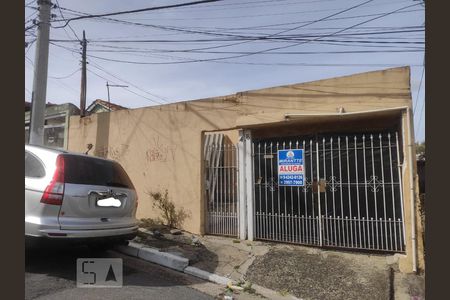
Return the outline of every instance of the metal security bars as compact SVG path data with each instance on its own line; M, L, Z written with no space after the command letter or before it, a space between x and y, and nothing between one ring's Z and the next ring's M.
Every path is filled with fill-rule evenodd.
M311 137L275 139L253 142L255 219L254 224L256 238L260 239L328 247L337 247L383 251L405 252L401 174L399 143L398 133L386 132L387 133L342 135L326 135ZM304 149L304 171L305 183L303 187L278 186L277 149Z
M212 134L206 136L205 143L205 166L207 213L207 233L212 234L238 237L238 158L236 146L230 143L223 134Z

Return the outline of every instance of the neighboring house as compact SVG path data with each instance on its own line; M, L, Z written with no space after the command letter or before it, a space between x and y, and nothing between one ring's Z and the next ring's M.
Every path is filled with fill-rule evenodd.
M69 123L69 116L80 115L80 109L72 103L59 104L47 103L46 105L44 135L44 145L49 147L61 149L67 149L68 141L67 137L68 133ZM98 99L93 101L86 110L87 115L96 113L121 110L126 108L122 106L102 100ZM29 140L29 131L31 110L32 104L29 102L25 101L25 144L28 144Z
M420 194L424 194L425 192L425 167L426 163L425 154L421 154L417 159L417 170L419 181L419 192Z
M106 101L99 99L98 99L94 101L86 108L87 115L95 113L105 112L121 110L125 109L129 109L128 108Z
M44 145L49 147L61 149L67 149L67 139L69 123L69 117L75 115L80 115L80 109L71 103L67 103L58 105L57 104L47 103L45 111L44 140ZM31 103L25 101L25 144L28 144L29 140L29 131L31 112Z
M31 109L31 102L29 102L25 101L25 112L32 110Z

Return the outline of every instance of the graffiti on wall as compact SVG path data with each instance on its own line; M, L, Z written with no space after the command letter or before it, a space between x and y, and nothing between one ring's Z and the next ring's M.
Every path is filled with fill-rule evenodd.
M146 160L149 162L156 162L154 161L162 162L166 162L170 160L175 160L176 145L169 145L165 144L160 141L159 137L155 137L157 138L153 138L153 142L151 146L146 152Z
M121 159L126 153L128 151L129 145L123 144L121 144L117 146L105 146L101 148L96 151L96 155L102 157L120 161Z

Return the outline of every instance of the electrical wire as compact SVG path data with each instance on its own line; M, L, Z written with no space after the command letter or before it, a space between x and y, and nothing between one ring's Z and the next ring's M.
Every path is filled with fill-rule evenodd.
M162 29L179 31L189 33L199 33L203 34L225 36L240 37L242 36L230 35L228 34L214 33L202 31L187 30L185 29L165 26L140 23L121 20L109 18L106 19L123 24L134 25L157 28ZM325 20L357 8L374 1L375 0L369 0L362 3L353 6L319 19L311 21L311 22L288 29L280 31L276 33L270 34L264 38L268 38L280 35L284 33L302 28ZM248 43L251 41L243 41L241 42L233 43L228 45L224 45L221 47L226 47Z
M413 114L417 113L416 112L417 104L418 104L419 94L421 89L422 83L424 76L425 70L425 66L423 66L422 71L419 87L417 92L415 104L413 110Z
M77 73L77 72L81 70L80 68L78 69L77 69L73 72L68 75L60 77L50 76L47 77L54 79L65 79L70 77Z
M302 63L263 63L243 62L221 61L214 61L214 60L210 62L214 62L228 64L252 65L267 66L324 66L343 67L362 66L366 66L373 67L371 66L384 67L394 67L398 66L407 65L402 63L392 64L324 64ZM155 62L141 62L125 61L113 59L106 58L90 55L87 56L92 57L98 59L107 61L128 63L135 64L175 64L180 63L179 61L175 62L163 62L159 63ZM77 53L79 52L75 50L52 42L49 43L53 45L64 49L71 52ZM186 58L173 56L161 55L159 56L169 58L180 60L186 60ZM418 66L420 65L408 64L411 66Z
M290 5L302 5L304 8L304 4L321 2L322 3L326 1L303 2L297 1L286 3L278 3L281 1L268 1L274 4L259 5L255 5L240 7L233 7L214 9L216 8L211 9L208 7L216 7L213 5L211 5L200 8L184 8L182 11L183 13L188 12L198 12L202 13L209 12L218 11L222 12L230 10L234 10L238 9L244 11L247 9L254 11L261 7L270 7L277 6L273 9L283 6ZM334 11L341 10L344 8L326 8L328 9L305 10L286 13L283 13L283 15L288 14L307 14ZM378 2L372 5L368 5L365 7L379 7L385 5L397 5L403 3L410 3L410 0L396 2L390 1ZM165 19L143 18L132 18L131 21L146 20L188 20L186 19ZM235 6L243 4L241 3L234 3ZM278 14L269 14L271 16ZM330 1L338 1L336 0L327 0ZM143 13L146 14L153 12ZM253 15L247 15L251 17Z
M297 15L305 12L303 11L297 11L293 12L273 13L266 14L244 15L235 16L207 17L203 17L181 18L166 18L162 19L162 18L156 19L158 18L146 19L139 19L141 20L164 21L197 21L212 20L235 19L249 18L272 17L276 16ZM378 15L380 14L370 14L368 15L341 17L335 18L329 20L335 20L348 19L364 17ZM404 11L406 12L425 11L422 9L416 9L418 10ZM309 21L302 21L303 24ZM137 19L131 19L134 20L139 20Z
M71 18L66 20L64 25L55 27L53 28L61 28L65 27L72 21L84 19L95 18L120 15L136 13L148 11L152 11L173 8L187 6L197 5L207 3L223 1L224 0L201 0L203 1L198 1L169 5L139 9L124 11L115 12L102 14L92 14Z
M164 103L159 102L155 100L139 94L127 88L123 88L126 90L131 93L141 97L145 99L150 101L159 105L163 105ZM102 76L98 74L93 71L88 69L87 71L91 73L104 80L112 82L114 84L119 84Z
M133 87L143 92L159 99L165 102L167 102L168 99L165 97L152 93L149 92L122 78L121 78L106 70L94 62L90 61L91 66L92 66L105 73Z
M80 38L78 36L74 30L70 25L70 24L67 23L67 25L74 35L79 42L81 42ZM60 5L58 1L59 0L56 0L56 4L59 10L61 16L63 20L66 20L62 11L60 7Z

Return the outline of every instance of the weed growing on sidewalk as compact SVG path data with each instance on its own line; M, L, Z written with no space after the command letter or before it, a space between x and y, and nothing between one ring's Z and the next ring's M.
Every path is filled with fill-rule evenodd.
M174 203L170 200L167 189L165 189L164 192L159 191L155 192L145 192L153 199L153 208L156 208L160 210L162 215L163 221L168 227L173 228L178 228L182 226L185 219L189 217L189 214L182 208L176 209Z

